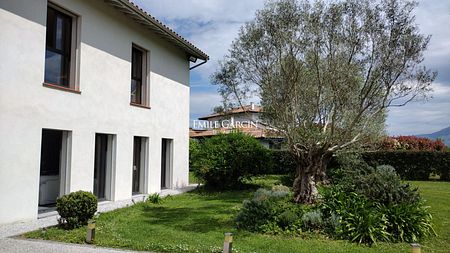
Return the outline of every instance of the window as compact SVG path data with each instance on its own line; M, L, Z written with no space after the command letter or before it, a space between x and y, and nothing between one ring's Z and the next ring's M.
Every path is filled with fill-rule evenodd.
M62 11L55 7L49 6L47 10L47 20L46 43L45 64L44 83L50 85L58 86L64 88L75 89L74 78L75 67L74 60L75 56L74 49L75 51L76 37L74 31L76 21L75 17L64 11Z
M148 92L147 83L147 52L139 47L133 45L132 49L131 66L131 104L134 105L148 106L148 101L147 90Z

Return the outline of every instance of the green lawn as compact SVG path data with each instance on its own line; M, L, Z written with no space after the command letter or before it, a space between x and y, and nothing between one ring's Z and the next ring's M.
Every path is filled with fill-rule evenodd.
M430 206L430 210L433 216L434 228L438 236L429 239L423 243L423 248L422 252L450 252L450 182L411 182L413 186L418 186L422 196L427 200L426 204Z
M133 206L101 214L97 222L96 245L100 246L139 250L144 250L162 252L220 252L223 242L223 232L230 232L234 234L233 252L397 252L410 252L409 244L380 244L372 248L347 242L328 239L321 235L307 234L301 238L277 236L268 236L240 231L236 231L233 220L238 209L245 198L249 198L253 191L240 191L216 193L197 191L169 197L160 205L140 203ZM450 183L430 182L414 182L420 189L423 195L427 199L434 217L436 232L440 235L424 242L423 252L449 252L450 246ZM23 235L28 238L36 238L77 243L83 243L85 236L85 228L67 231L56 228L50 228L45 230L36 231ZM276 183L280 178L274 175L253 180L259 184L267 184Z

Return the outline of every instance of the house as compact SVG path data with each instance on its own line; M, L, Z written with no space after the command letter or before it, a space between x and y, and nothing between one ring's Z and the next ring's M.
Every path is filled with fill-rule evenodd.
M100 201L115 201L131 199L135 196L157 192L165 188L178 188L188 185L188 167L189 85L190 69L206 62L209 58L206 54L166 26L128 0L1 0L0 5L0 57L0 224L35 219L54 206L57 197L78 190L92 191Z
M190 128L190 138L195 139L202 139L211 137L220 134L225 134L234 131L239 131L252 136L259 140L262 145L271 149L280 149L283 139L277 132L277 131L270 127L262 121L261 116L263 112L262 107L254 104L253 102L248 105L244 105L240 107L232 108L223 112L216 112L206 116L201 117L197 120L194 120L192 128Z

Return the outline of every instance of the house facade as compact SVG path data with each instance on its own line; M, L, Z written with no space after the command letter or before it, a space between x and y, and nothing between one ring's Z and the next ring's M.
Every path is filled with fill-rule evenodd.
M207 55L128 0L4 0L0 4L0 124L0 224L36 219L39 215L54 206L57 197L78 190L92 191L100 201L116 201L129 199L136 195L153 193L165 188L178 188L188 185L189 74L191 62L209 60Z
M209 115L198 118L198 120L194 120L192 127L190 130L190 138L197 139L202 139L211 137L216 135L229 133L235 131L239 131L252 136L259 140L260 143L267 148L272 149L280 149L283 139L277 132L262 121L261 114L263 111L263 107L251 103L248 105L244 105L240 107L229 109L223 112L216 112Z

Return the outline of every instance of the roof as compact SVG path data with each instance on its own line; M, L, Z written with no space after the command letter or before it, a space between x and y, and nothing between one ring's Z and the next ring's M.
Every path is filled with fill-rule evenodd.
M240 127L242 128L222 128L203 130L198 130L190 129L190 138L210 137L221 133L224 134L230 133L236 131L238 131L252 136L256 138L263 138L267 137L266 131L264 129L256 128L247 128Z
M105 0L106 3L112 6L117 9L121 12L128 16L136 22L140 24L159 35L169 42L186 52L188 56L192 56L205 61L209 60L209 56L191 43L182 37L170 28L145 11L134 3L129 0Z
M189 132L190 138L196 138L211 137L220 134L227 134L233 132L241 132L257 138L268 139L266 138L274 139L278 139L283 138L280 133L276 130L263 124L257 127L249 127L251 126L246 127L242 126L233 128L225 128L225 127L210 129L195 129L189 128Z
M252 105L247 105L240 107L231 109L226 111L227 112L214 113L207 116L201 117L200 116L199 120L205 120L216 117L221 116L237 114L247 112L258 113L262 112L262 107L260 106L254 105L250 104Z

